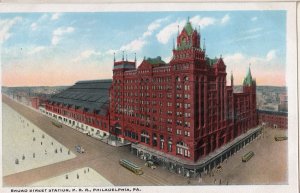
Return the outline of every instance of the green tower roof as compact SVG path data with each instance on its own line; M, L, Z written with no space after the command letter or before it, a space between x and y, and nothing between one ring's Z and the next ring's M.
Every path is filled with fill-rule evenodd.
M253 82L252 76L251 73L250 66L249 66L247 74L245 78L244 79L243 85L247 86L251 86Z
M147 58L146 61L153 65L162 64L167 64L160 58L162 57L158 56L155 58Z
M184 28L188 35L191 35L193 33L193 29L191 24L189 20L188 20L184 27Z

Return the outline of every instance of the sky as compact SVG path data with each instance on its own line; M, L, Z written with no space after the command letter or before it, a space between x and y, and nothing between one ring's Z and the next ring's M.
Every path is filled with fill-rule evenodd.
M168 63L172 57L173 39L177 37L178 25L181 31L189 16L193 27L201 29L201 47L205 37L206 53L210 58L222 56L227 67L228 85L231 71L233 73L235 85L241 85L249 66L251 67L252 76L256 79L257 85L285 86L286 46L286 11L258 11L236 11L162 12L116 12L42 13L0 13L0 42L2 81L3 86L44 86L71 85L80 80L87 80L112 78L113 53L116 52L116 60L121 60L124 50L129 60L134 60L134 53L136 53L138 66L145 57L153 57L160 56Z

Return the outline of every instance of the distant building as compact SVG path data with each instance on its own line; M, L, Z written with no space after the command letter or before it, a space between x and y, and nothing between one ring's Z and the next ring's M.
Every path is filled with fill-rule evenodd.
M256 106L256 82L251 76L250 66L243 82L242 93L233 93L233 75L231 75L231 84L227 87L226 80L226 66L222 58L211 59L206 56L205 43L201 49L201 32L194 29L188 20L182 31L177 37L177 44L173 48L173 57L169 63L164 62L160 57L154 58L145 58L137 68L136 61L129 61L123 57L121 61L114 60L112 80L86 81L81 81L64 91L53 96L47 103L45 113L61 122L81 131L86 132L95 137L99 134L100 139L106 135L114 136L121 143L132 142L132 148L137 154L145 159L156 158L162 160L172 168L177 164L179 174L182 168L189 168L189 165L194 163L240 136L258 125ZM240 141L235 151L246 143ZM247 139L247 143L255 137L256 133ZM207 163L205 167L210 168L210 163ZM164 159L168 156L168 162Z
M286 112L267 111L265 110L258 110L259 123L263 125L265 125L272 128L276 128L287 129L288 127L288 113Z
M41 106L39 97L31 97L30 99L31 103L31 107L36 108L34 109L39 109L39 106Z

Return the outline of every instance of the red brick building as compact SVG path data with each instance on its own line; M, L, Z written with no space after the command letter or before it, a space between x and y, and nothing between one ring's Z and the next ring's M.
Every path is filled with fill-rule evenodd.
M286 112L280 112L270 111L260 110L258 111L259 123L261 124L272 128L276 128L287 129L288 127L288 113Z
M233 85L226 86L226 67L222 58L210 59L205 55L205 46L201 48L200 33L192 27L189 20L177 38L177 46L173 48L173 56L170 63L165 63L160 57L144 59L137 69L135 62L121 61L114 62L113 77L113 82L111 90L110 115L112 130L121 137L133 142L137 142L154 149L178 157L194 161L208 154L253 127L257 125L256 104L256 85L249 70L244 82L244 93L233 94Z
M114 60L112 81L93 82L89 81L77 83L72 87L50 99L45 107L47 115L53 117L66 124L82 131L89 132L94 136L98 132L102 138L106 135L115 136L121 143L133 142L152 151L157 154L167 155L178 163L187 161L193 163L200 159L204 159L207 155L241 135L258 124L256 108L256 84L249 69L243 83L243 93L233 93L233 78L231 74L231 84L227 86L226 79L227 75L223 57L211 59L205 55L205 43L201 49L201 37L200 32L192 28L192 24L188 21L177 38L177 42L172 51L173 55L169 63L162 61L160 57L144 59L137 68L136 61L128 61L123 57L121 61ZM103 100L98 96L106 95Z

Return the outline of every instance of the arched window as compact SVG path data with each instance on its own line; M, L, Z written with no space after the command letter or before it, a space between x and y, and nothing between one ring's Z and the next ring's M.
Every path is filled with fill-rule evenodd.
M180 77L176 77L176 82L180 82Z

